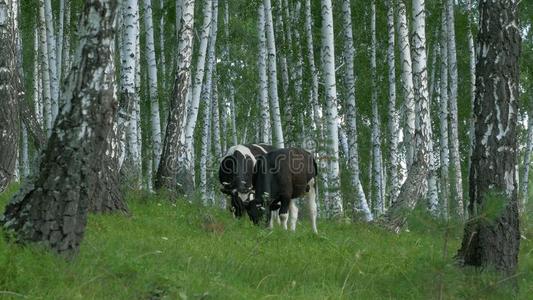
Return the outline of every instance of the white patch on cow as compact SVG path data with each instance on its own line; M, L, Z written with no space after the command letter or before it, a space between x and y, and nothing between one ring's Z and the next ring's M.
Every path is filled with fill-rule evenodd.
M279 215L281 220L282 226L284 230L287 230L288 213L284 213Z
M221 183L225 186L230 185L230 183L228 182L223 182Z
M249 148L243 145L237 145L233 146L228 150L226 154L222 159L223 160L227 157L232 155L236 152L240 152L242 155L246 157L247 156L251 158L253 162L254 167L255 166L256 160Z
M289 205L290 215L290 227L291 231L295 231L298 218L298 208L294 200L291 200Z
M252 145L258 148L265 154L268 152L261 146L257 144L254 144Z
M317 215L316 190L315 180L313 177L308 183L309 191L306 196L308 202L309 212L310 217L311 221L312 229L315 234L318 233L316 223Z
M248 195L250 194L246 193L240 193L239 191L238 195L240 199L244 202L247 202L248 198Z

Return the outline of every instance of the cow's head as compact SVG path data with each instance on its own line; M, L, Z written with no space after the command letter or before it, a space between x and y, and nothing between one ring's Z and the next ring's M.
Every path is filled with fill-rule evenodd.
M219 176L222 186L221 191L231 197L232 210L236 217L240 217L244 214L245 206L250 200L250 196L252 193L252 182L251 178L253 171L254 162L252 158L237 151L231 155L224 158L221 163L219 172Z
M250 219L254 224L258 225L265 215L265 209L264 202L259 199L255 199L255 197L253 193L251 194L250 195L251 200L245 203L245 207Z

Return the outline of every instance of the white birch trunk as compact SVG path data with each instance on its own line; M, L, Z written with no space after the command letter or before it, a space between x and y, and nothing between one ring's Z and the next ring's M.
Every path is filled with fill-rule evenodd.
M149 91L151 114L151 131L153 164L152 165L153 169L157 170L159 164L161 152L161 144L162 140L161 133L161 125L159 108L157 63L155 51L154 33L151 0L143 0L144 4L144 20L146 44L146 58L148 70ZM159 29L163 32L163 27Z
M61 90L61 83L63 79L62 77L69 72L70 68L71 56L71 42L70 38L71 30L71 1L66 1L65 4L64 16L63 35L62 53L61 55L62 59L60 69L61 67L61 74L59 78L60 80L60 92Z
M212 86L212 96L211 94L212 102L212 136L213 134L212 142L215 156L213 162L215 165L212 166L218 166L219 162L223 155L222 148L221 138L220 123L219 105L218 84L218 76L215 75Z
M126 0L123 5L123 34L121 47L123 54L121 66L121 93L125 100L125 104L131 108L129 117L129 121L126 126L128 127L127 134L128 146L133 165L134 172L139 172L140 168L140 155L138 139L138 125L137 118L138 114L137 107L138 97L136 88L137 64L136 62L137 58L138 22L139 22L138 11L139 13L137 0ZM140 186L140 174L133 174L136 186Z
M373 181L374 197L373 201L375 205L375 211L378 216L384 213L385 207L384 203L383 184L383 169L382 162L380 121L378 108L377 81L376 54L377 41L376 34L376 7L375 0L373 0L371 4L371 33L372 37L371 48L371 67L372 89L371 97L372 107L372 137L373 159Z
M470 174L471 160L474 144L475 134L474 111L474 104L476 89L476 53L474 44L474 40L472 30L472 25L473 21L471 0L466 0L467 8L467 16L468 20L467 27L467 34L469 54L469 64L470 78L471 82L470 85L470 90L471 112L469 124L469 142L470 140L468 159L468 174Z
M57 116L59 105L58 101L59 97L59 82L57 68L57 57L56 40L55 35L53 13L51 5L51 0L44 0L44 5L46 28L46 39L48 47L49 70L50 74L51 105L52 119L52 124Z
M430 209L433 213L437 209L436 204L438 201L436 193L436 181L434 175L434 170L433 147L428 84L426 40L426 19L425 0L413 0L413 81L415 86L420 87L415 89L416 111L418 118L416 132L416 148L422 153L416 158L423 161L418 162L428 167L429 172L427 181L422 185L427 185L428 189L428 198Z
M237 145L238 143L238 139L236 125L236 112L234 100L235 96L235 92L234 87L233 85L230 85L229 97L230 103L231 120L232 134L232 139L233 145Z
M342 8L343 14L344 52L343 54L346 62L345 71L345 84L347 92L346 107L347 138L348 148L346 153L350 171L351 171L351 184L356 189L357 201L356 211L361 213L367 222L373 220L373 215L368 205L366 196L364 192L360 178L360 169L359 164L357 120L356 91L356 83L354 63L355 57L355 51L353 37L351 8L349 0L344 0Z
M39 11L40 35L39 33L40 51L41 56L40 58L42 66L41 70L44 111L44 119L46 124L46 128L48 136L50 136L52 130L53 120L52 116L51 91L50 73L49 58L49 54L47 41L46 22L45 16L44 1L42 0L38 3L40 3Z
M522 213L526 211L529 195L529 171L531 163L531 157L533 150L533 109L530 109L528 116L528 129L526 150L524 154L524 166L522 180L522 184L520 188L521 199L521 203L520 208ZM533 98L532 100L530 95L530 102L533 103Z
M207 164L209 160L210 152L209 142L209 138L211 131L211 108L212 104L210 100L211 98L211 93L212 87L207 84L211 84L210 80L206 80L206 83L204 87L203 98L204 98L203 113L203 119L201 139L200 167L199 182L199 189L202 201L202 203L206 206L210 204L208 189L207 179Z
M30 173L29 162L28 141L28 132L26 127L24 123L22 122L21 121L22 133L22 138L21 142L22 142L21 156L22 172L23 178L27 178L28 177Z
M446 219L448 218L449 208L449 192L450 188L449 181L449 141L448 120L449 116L448 107L448 57L447 49L448 45L447 40L447 22L446 9L444 9L442 14L441 23L440 54L441 54L440 71L440 118L440 176L441 202L440 207L442 216Z
M295 9L293 16L293 21L290 27L293 30L295 50L294 56L295 62L295 68L293 73L294 89L295 94L297 99L301 99L303 88L303 63L302 42L300 32L301 28L299 27L301 24L301 3L299 0L296 4ZM304 116L301 113L300 116Z
M62 79L62 72L63 52L64 34L64 30L66 14L65 0L60 0L59 9L58 36L56 41L57 45L56 44L57 50L57 72L58 84L60 84ZM57 88L60 89L60 86Z
M265 11L265 28L267 40L269 81L270 93L270 100L272 120L273 136L273 145L279 148L284 148L284 140L281 119L277 83L277 64L276 66L277 58L272 13L271 0L263 0Z
M412 64L411 50L409 34L409 26L407 22L405 0L398 0L398 39L401 61L401 75L404 100L405 123L404 132L404 143L406 150L406 154L407 168L409 169L413 161L415 149L414 147L415 121L415 113L414 90Z
M388 48L387 53L389 88L389 105L388 110L389 116L389 120L388 124L390 137L389 144L389 166L390 188L389 203L395 202L400 192L399 169L399 163L400 163L398 150L399 136L399 116L396 107L396 69L395 65L396 61L395 56L395 38L394 15L394 5L393 0L389 0L388 3L387 22L388 26Z
M42 90L41 71L41 67L39 53L39 29L37 26L34 30L34 55L33 84L33 99L35 114L38 123L43 129L44 123L43 115Z
M310 0L305 0L305 29L307 44L307 50L308 64L311 76L310 104L311 103L313 107L312 113L313 111L315 130L319 130L321 124L318 122L319 118L319 113L318 90L319 86L318 81L318 75L315 62L314 53L313 32L313 28L311 8Z
M321 0L322 28L321 27L322 37L322 54L324 78L325 84L327 113L328 121L328 152L329 156L327 173L328 177L329 200L327 200L330 206L326 208L332 217L343 217L343 203L340 192L339 146L338 129L337 96L335 66L335 56L333 24L333 14L331 0Z
M212 0L212 18L211 25L209 42L207 56L207 71L206 78L205 87L208 91L207 95L209 97L206 102L206 105L214 106L215 105L212 97L214 97L214 90L213 86L217 83L212 81L215 77L217 56L216 55L216 47L218 28L218 0ZM217 108L212 107L210 110L210 120L218 122L218 105ZM218 151L215 154L217 158L221 157L221 151L218 147ZM215 126L210 128L209 132L212 132ZM217 144L212 141L211 140L211 144ZM216 109L216 119L214 115ZM219 141L217 146L220 147ZM207 161L210 161L209 157ZM220 133L218 131L217 135Z
M181 28L182 24L181 25L181 20L183 13L183 0L176 0L175 5L176 16L175 31L175 35L178 42L179 44L180 32ZM161 0L159 1L163 1L165 0ZM162 3L164 2L159 2Z
M258 60L259 82L259 99L260 103L261 125L259 129L260 131L260 142L269 144L271 141L272 132L270 122L270 108L268 100L268 92L267 61L266 37L265 34L265 12L263 3L260 3L258 10L258 24L259 46Z
M455 38L454 11L454 0L447 0L447 13L448 43L449 75L450 79L449 86L450 129L450 162L452 170L452 198L456 200L456 214L461 220L464 216L462 180L461 167L461 161L459 149L458 124L457 99L458 80L457 65L457 59Z
M161 86L164 91L167 91L167 71L165 51L165 19L166 11L164 7L164 0L159 1L160 12L161 14L159 22L159 35L160 57L159 64L161 71L161 76L159 81L161 82ZM181 16L176 16L177 23L181 21ZM178 41L178 38L175 38L176 42ZM153 13L153 8L152 11Z
M185 156L186 160L185 164L188 169L193 169L192 161L193 151L193 136L197 121L198 111L202 89L205 72L207 50L211 27L212 15L212 0L204 0L203 17L203 24L201 28L200 40L200 44L198 52L198 56L192 94L192 101L190 107L188 107L187 120L185 131L185 147L186 145Z

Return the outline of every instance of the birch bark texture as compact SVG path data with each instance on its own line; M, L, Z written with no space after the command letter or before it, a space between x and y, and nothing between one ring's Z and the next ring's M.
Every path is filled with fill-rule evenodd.
M259 46L258 61L259 83L259 96L261 119L260 133L259 138L262 143L270 144L272 139L272 132L270 120L270 107L268 97L268 87L267 64L267 51L265 29L265 13L264 4L260 2L258 9L258 24Z
M459 147L458 117L457 104L458 77L457 66L457 58L455 36L455 34L454 0L447 0L447 18L448 44L449 76L450 80L449 85L449 94L450 122L450 162L452 169L452 188L453 198L455 198L456 214L461 220L464 216L463 193L462 185L461 162Z
M474 105L475 123L475 141L470 174L470 200L468 208L470 218L465 227L462 245L457 256L461 264L481 268L493 268L506 276L512 276L516 272L520 242L518 207L518 184L515 177L518 148L517 136L519 89L519 59L521 52L521 38L518 20L519 1L511 0L500 0L496 1L479 1L480 28L477 39L476 96Z
M185 141L184 130L187 100L190 88L192 55L195 0L184 0L180 24L179 42L177 53L177 63L173 91L169 103L169 111L161 158L155 181L155 188L159 189L163 188L171 190L184 191L184 186L178 186L178 174L185 172L179 162L179 153L185 151Z
M326 96L327 121L328 131L328 152L329 156L327 160L328 194L329 199L325 202L329 204L327 208L329 216L336 218L343 216L343 203L340 192L339 144L338 125L337 96L335 66L335 56L333 22L333 13L331 0L321 0L322 26L321 30L322 36L322 45L321 50Z
M388 204L395 202L400 191L399 168L400 161L398 148L399 140L399 115L396 106L397 97L396 76L395 38L395 21L394 0L387 0L387 20L388 38L387 59L388 69L389 91L388 121L389 135L389 171L390 183Z
M374 197L372 201L375 211L378 216L384 213L385 208L383 180L384 176L382 163L383 161L381 145L381 137L380 120L378 106L378 93L376 57L377 38L376 35L376 4L374 0L371 3L371 56L370 63L372 83L371 101L372 105L372 138L373 160L373 193Z
M440 196L441 204L441 215L446 219L448 218L449 210L450 183L449 182L449 134L448 121L449 117L448 102L448 72L447 31L447 19L446 8L444 8L441 17L441 26L440 49L441 56L440 59L440 92L439 107L440 141L440 188L441 192Z
M41 64L42 84L44 112L44 118L46 125L46 129L48 136L51 134L53 122L52 113L52 107L51 100L52 96L51 89L50 73L49 56L49 51L47 42L47 38L46 23L45 14L44 1L41 0L39 3L39 26L40 56Z
M416 114L418 118L414 139L415 144L416 154L409 170L407 178L402 187L397 201L391 205L387 213L382 220L382 224L387 228L395 232L399 232L406 225L408 213L412 211L420 199L425 199L428 192L428 178L430 174L430 167L432 151L431 130L427 69L426 40L425 24L426 26L426 17L425 0L413 0L413 55L412 59L413 65L413 81L416 87L420 87L415 90L415 97L417 105Z
M346 88L346 102L347 144L347 157L350 170L351 185L355 188L357 197L356 211L361 213L366 221L368 222L373 220L373 215L368 205L367 199L360 179L359 154L358 143L356 95L356 82L354 62L355 60L355 51L353 38L351 5L349 0L344 0L342 4L343 22L343 29L344 45L343 54L346 62L344 77L344 81Z
M11 0L0 0L0 104L2 108L0 114L0 192L3 192L7 186L15 176L17 156L18 156L19 130L18 132L19 124L17 98L14 82L16 76L16 58L14 49L16 48L15 39L14 13L12 10Z
M14 238L20 242L37 242L57 253L67 256L76 254L84 235L88 209L101 166L98 161L105 151L105 141L108 133L112 126L117 104L112 44L114 40L117 2L113 0L89 0L85 2L80 21L80 42L76 57L76 62L68 78L68 82L62 94L66 103L59 115L41 162L38 176L24 187L8 204L4 214L0 218L0 223L6 231L14 233Z
M268 64L269 83L270 91L270 100L273 134L273 145L278 148L284 148L284 139L281 120L277 82L277 58L272 11L271 0L263 0L263 3L265 11L265 27L267 42Z
M401 64L401 78L404 101L405 120L404 133L404 144L406 151L406 155L407 169L409 169L414 159L415 151L414 144L415 132L415 109L414 90L412 64L411 47L409 32L409 25L407 21L407 16L405 0L398 0L397 24L398 28L398 39Z
M158 70L155 49L154 32L151 0L143 0L144 8L144 27L146 35L146 50L145 52L148 70L149 92L150 101L151 129L152 155L153 163L151 167L154 171L158 169L161 152L161 128L159 104L158 89Z

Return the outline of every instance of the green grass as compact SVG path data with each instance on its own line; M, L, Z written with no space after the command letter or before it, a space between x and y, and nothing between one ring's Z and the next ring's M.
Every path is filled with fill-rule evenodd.
M117 215L91 216L79 257L68 262L42 249L12 245L0 237L0 298L15 299L25 297L43 299L318 299L437 299L441 294L443 299L527 299L533 292L533 232L531 224L523 226L527 240L523 239L518 280L520 288L518 296L498 276L455 267L452 258L458 248L462 232L460 226L450 227L447 257L443 255L445 226L419 214L410 220L411 231L396 235L367 224L343 224L319 220L319 236L312 235L308 221L300 222L296 233L284 232L278 227L272 231L255 227L246 220L233 220L224 212L210 210L182 201L175 205L154 196L137 195L128 197L132 216L126 217ZM215 220L215 233L206 228L206 214ZM2 207L16 187L12 187L0 197Z

